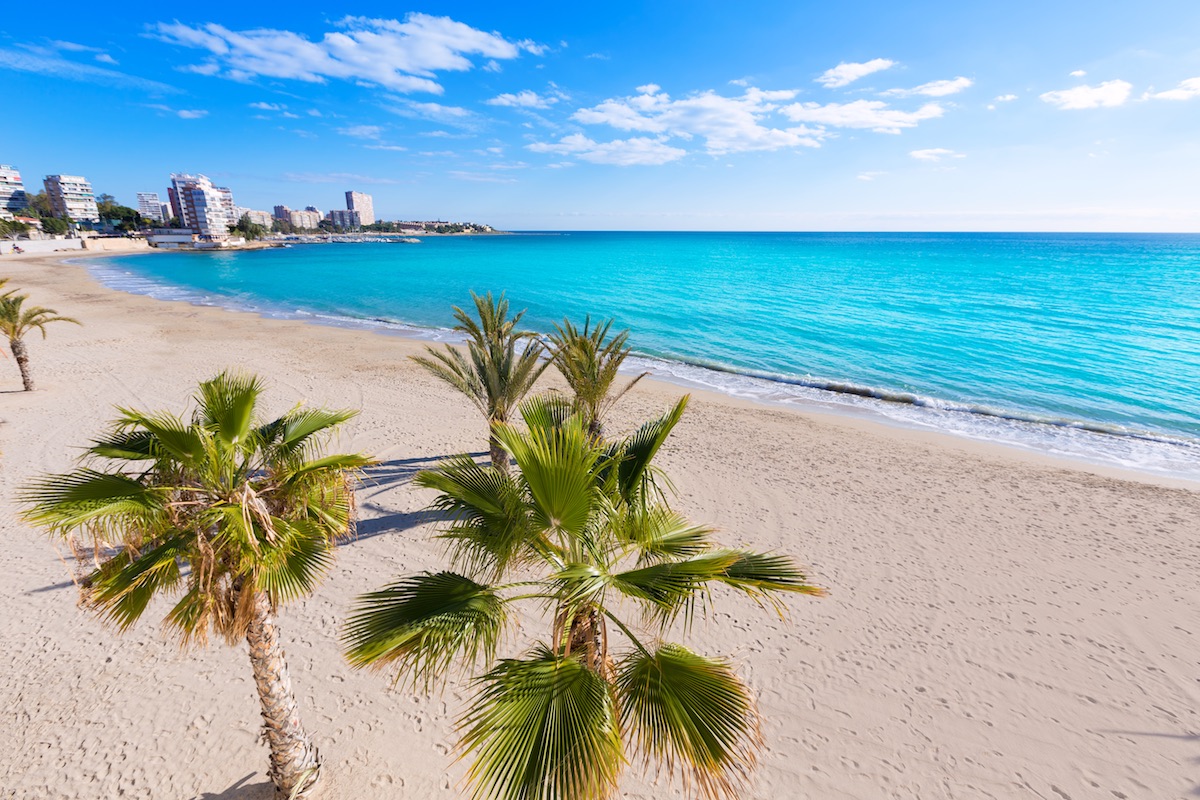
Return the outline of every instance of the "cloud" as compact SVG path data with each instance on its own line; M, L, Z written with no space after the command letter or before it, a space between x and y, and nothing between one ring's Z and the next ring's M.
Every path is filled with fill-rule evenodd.
M1076 70L1069 73L1070 76L1075 77L1083 77L1087 75L1086 71L1082 70Z
M33 53L0 49L0 69L39 74L62 79L135 90L156 94L166 94L179 93L179 89L163 83L88 64L73 62L50 53Z
M877 177L888 173L884 171L868 171L857 174L856 178L858 180L868 182L872 181Z
M385 106L386 109L398 115L413 119L421 119L463 128L473 127L476 123L476 115L471 111L462 107L445 105L433 102L418 102L405 100L396 98L394 104Z
M701 138L708 153L716 155L741 152L775 150L793 147L818 147L827 134L823 131L804 127L777 128L763 125L762 121L780 108L780 102L795 98L795 90L767 91L749 87L740 97L726 97L709 90L675 100L653 83L637 87L638 95L607 100L594 107L577 110L571 119L587 125L603 124L624 131L635 131L688 140Z
M1014 94L1004 94L994 98L994 102L1000 103L1005 102L1010 102L1018 99L1018 96Z
M581 134L573 134L563 138L557 143L534 143L527 147L534 152L570 155L592 163L623 166L646 165L660 165L683 158L688 151L665 144L661 139L641 137L598 143Z
M263 102L248 103L248 107L255 109L266 111L276 111L276 112L285 110L287 106L283 104L278 104Z
M503 69L502 65L497 60L491 59L484 64L482 68L485 71L493 73L500 73Z
M303 183L316 183L373 184L386 185L399 183L394 179L382 177L340 172L330 173L289 173L284 174L284 179L290 182Z
M159 104L147 104L145 107L153 109L162 112L174 115L182 119L199 119L207 116L209 112L205 110L175 109L165 105Z
M828 88L840 88L870 74L891 68L897 62L887 59L877 58L866 62L856 63L841 62L835 67L827 70L814 80Z
M1200 77L1183 80L1177 88L1148 95L1148 97L1155 99L1172 100L1188 100L1196 97L1200 97Z
M932 162L938 162L944 159L953 158L957 159L966 157L965 155L949 149L941 148L930 148L910 151L909 155L913 158L918 160Z
M402 20L349 16L335 23L337 30L326 32L318 42L293 31L264 28L237 32L216 23L192 26L176 22L151 25L151 35L172 45L208 51L210 59L192 70L244 81L258 76L324 83L331 78L382 86L394 91L442 94L443 88L435 79L438 72L472 70L472 55L493 61L517 59L523 51L539 56L546 48L528 40L512 42L495 33L485 32L448 18L412 12Z
M611 60L611 56L599 52L596 52L588 54L583 58L587 59L598 60L602 60L606 61Z
M365 149L385 151L403 152L409 149L406 147L397 145L381 144L371 144L369 145L364 145Z
M117 60L107 53L100 53L94 56L96 61L114 66L120 64Z
M955 94L973 86L974 80L960 76L953 79L932 81L910 89L892 89L881 93L886 96L903 96L921 95L933 97L940 97Z
M355 125L346 127L338 128L337 132L347 137L375 140L379 139L383 131L382 126L370 125Z
M812 102L791 104L782 108L780 113L797 122L807 122L834 127L858 129L869 129L880 133L899 134L902 129L915 127L922 121L941 117L944 113L943 107L936 103L927 103L915 111L905 111L889 107L885 102L873 100L858 100L843 104L837 103L821 104Z
M1070 89L1046 92L1040 95L1040 99L1061 109L1089 109L1103 107L1115 107L1124 104L1130 95L1132 85L1124 80L1113 80L1101 83L1095 87L1084 85Z
M309 116L319 118L323 116L322 112L317 109L310 109L306 112Z
M484 102L489 105L498 106L545 109L560 101L558 97L543 97L530 90L524 90L516 94L505 93Z
M458 180L474 182L508 184L517 183L516 179L509 177L487 173L479 173L464 171L449 171L449 176Z

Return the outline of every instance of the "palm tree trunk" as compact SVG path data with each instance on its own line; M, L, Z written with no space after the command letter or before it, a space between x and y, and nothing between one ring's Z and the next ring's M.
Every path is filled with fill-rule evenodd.
M34 390L34 383L30 371L27 347L21 339L12 339L10 342L10 347L21 373L24 388L25 392Z
M491 462L492 466L499 470L506 475L509 473L510 461L509 455L494 435L489 437L489 446Z
M321 758L309 735L302 726L270 600L265 592L256 592L254 603L254 617L247 630L247 641L264 720L263 737L269 745L271 766L269 776L276 788L276 798L307 798L319 779Z

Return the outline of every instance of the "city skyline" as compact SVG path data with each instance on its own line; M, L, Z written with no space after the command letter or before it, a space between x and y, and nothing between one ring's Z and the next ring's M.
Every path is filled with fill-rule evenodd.
M164 192L160 176L190 168L236 189L239 206L266 210L281 202L335 209L346 189L369 190L381 219L469 219L509 229L854 230L1200 230L1200 151L1193 132L1200 121L1200 51L1186 34L1200 23L1200 7L1166 1L1133 15L1080 3L977 9L936 2L895 7L871 2L850 11L769 3L753 14L717 5L615 6L602 17L536 4L517 11L464 2L442 15L369 3L349 7L346 16L296 13L283 20L263 10L241 9L235 18L210 9L178 17L122 8L102 20L64 18L47 34L19 37L11 31L39 30L31 10L13 8L8 32L0 32L0 67L24 124L0 130L0 159L32 177L68 171L133 206L137 192ZM96 120L80 138L78 117Z

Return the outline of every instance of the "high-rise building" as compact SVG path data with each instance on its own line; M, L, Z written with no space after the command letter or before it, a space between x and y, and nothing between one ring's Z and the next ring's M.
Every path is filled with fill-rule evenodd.
M53 214L61 218L69 218L73 220L92 223L98 222L100 218L91 184L84 177L58 174L45 176L44 185Z
M319 217L322 216L320 210L316 207L312 205L305 206L305 211L317 213Z
M163 222L169 221L173 215L173 210L171 205L167 203L163 203L160 207L161 213L161 218Z
M219 240L229 237L229 227L237 222L233 217L232 194L228 188L215 187L207 177L200 175L181 174L171 174L172 187L170 192L173 208L177 206L177 213L183 226L208 239Z
M329 212L328 218L336 228L343 230L352 230L361 227L361 223L360 212L353 210L346 210L334 209Z
M164 206L161 202L159 196L156 192L139 192L137 195L138 212L143 218L150 219L160 222L165 221L162 210Z
M373 224L376 220L375 214L373 208L373 199L371 195L355 191L348 191L345 193L347 210L358 211L361 225L368 225Z
M269 212L240 207L235 209L235 219L240 221L243 217L247 217L251 223L270 228L272 223L273 215Z
M11 211L22 210L28 206L28 198L19 172L15 166L0 164L0 209Z
M291 211L289 207L285 205L275 205L273 211L273 215L275 219L282 221L290 221L290 215Z

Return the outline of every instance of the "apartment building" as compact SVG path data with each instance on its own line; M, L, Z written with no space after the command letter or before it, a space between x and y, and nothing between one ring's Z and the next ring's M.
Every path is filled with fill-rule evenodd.
M22 210L28 206L28 197L20 174L16 167L10 165L0 164L0 210L13 211Z
M69 218L77 222L98 223L100 218L91 183L81 176L59 174L46 176L43 183L52 210L55 216L62 218Z
M373 208L373 199L371 195L355 191L349 191L345 192L347 210L358 212L361 225L368 225L373 224L376 220L375 214Z
M354 230L361 227L361 223L360 212L353 210L346 210L334 209L329 212L328 218L336 228L343 230Z
M169 192L172 201L172 205L183 227L189 228L204 239L217 240L228 238L230 226L236 223L232 193L228 188L214 186L205 175L180 173L171 175L172 186Z
M164 222L163 212L164 204L163 205L157 192L137 192L137 209L139 214L144 218L154 220L160 222Z
M317 229L321 220L321 216L318 212L306 210L302 211L290 211L289 221L294 227L304 229Z

